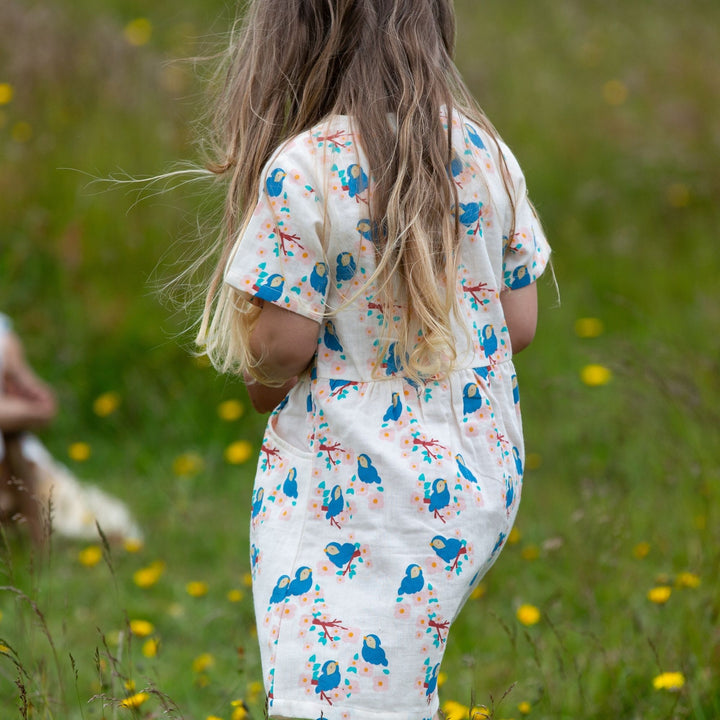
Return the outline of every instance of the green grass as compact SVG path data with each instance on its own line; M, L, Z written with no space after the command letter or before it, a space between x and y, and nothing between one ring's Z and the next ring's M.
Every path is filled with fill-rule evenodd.
M720 149L717 136L720 65L716 51L720 6L710 0L685 3L551 0L459 0L458 63L486 110L518 156L553 246L561 304L549 279L541 281L541 324L535 344L518 358L528 450L531 454L516 537L454 626L446 656L441 699L487 705L498 720L520 719L519 703L529 702L531 719L713 720L720 716L720 519L719 515L720 299L715 233L720 221ZM222 457L227 444L244 438L258 450L263 421L250 413L230 424L216 415L221 400L247 397L240 383L200 367L191 356L187 319L153 290L198 242L195 219L211 217L221 198L216 187L187 186L154 198L90 181L92 177L157 175L181 160L198 160L192 122L205 111L201 69L167 61L206 53L232 16L225 2L168 3L0 0L5 27L0 40L0 81L13 85L13 99L0 107L0 303L15 320L34 365L57 389L62 413L42 439L81 478L128 501L147 535L139 553L107 547L99 564L85 568L77 558L84 545L55 538L43 552L33 550L22 533L7 529L0 554L0 641L12 650L0 656L0 718L128 718L134 711L115 707L129 680L153 692L136 717L232 718L232 700L245 699L254 718L262 717L263 699L254 686L260 679L247 574L247 517L254 462L232 467ZM144 639L127 634L133 619L149 620L160 643L157 657L144 657ZM153 24L149 44L129 46L122 29L139 16ZM600 388L583 385L579 371L590 362L609 367L613 380ZM91 410L95 397L111 389L123 398L117 412L101 420ZM578 338L573 327L579 317L599 317L605 330L597 339ZM166 564L155 586L139 589L132 575L157 560ZM655 690L652 678L669 671L683 672L686 685L678 692ZM202 458L196 472L178 477L173 462L187 452ZM515 616L522 603L540 609L540 623L526 628ZM93 454L82 464L67 459L67 446L87 441ZM674 589L664 606L648 601L647 591L666 582ZM185 586L196 579L208 583L207 596L191 598ZM199 673L192 665L204 653L211 653L215 664ZM698 575L699 587L678 587L683 571ZM637 558L638 543L648 543L648 556ZM226 597L235 588L244 594L238 603Z

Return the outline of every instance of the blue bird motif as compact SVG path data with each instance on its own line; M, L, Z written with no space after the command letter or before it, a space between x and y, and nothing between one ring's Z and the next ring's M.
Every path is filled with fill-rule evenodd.
M353 543L345 543L341 544L336 542L331 542L325 547L324 552L330 561L339 568L343 569L343 575L347 574L353 561L357 558L361 556L361 552Z
M283 192L283 183L287 173L281 168L275 168L266 179L266 188L267 192L270 197L277 197Z
M256 491L252 503L252 508L251 517L254 518L260 513L262 508L264 497L264 488L260 487Z
M434 666L430 676L424 685L426 689L426 696L429 698L435 691L437 686L437 682L440 664L439 663Z
M391 421L396 421L400 418L403 409L400 394L396 392L392 392L392 399L391 403L383 417L383 421L387 422Z
M470 482L472 483L477 484L477 479L467 466L462 455L458 453L455 458L460 475Z
M513 396L514 403L517 405L520 401L519 386L518 379L516 375L512 375L511 380Z
M282 602L288 596L288 587L290 584L290 577L286 575L282 575L278 580L272 592L269 603L274 604Z
M473 368L473 371L480 381L487 383L489 378L489 368L486 366L482 366L484 367Z
M357 475L362 482L370 484L371 483L381 484L381 479L370 457L366 454L359 454L357 462Z
M319 293L323 295L326 293L328 282L328 270L327 265L323 262L316 262L310 276L310 286Z
M315 693L332 705L332 701L326 693L337 688L341 681L341 677L338 662L333 660L328 660L322 667L321 672L318 678L311 681L311 683L315 688Z
M396 343L394 342L389 345L386 358L383 364L387 375L394 375L398 373L399 369L396 351Z
M425 497L424 501L428 506L428 510L433 513L434 517L441 519L444 523L446 522L442 515L439 511L447 507L450 501L450 494L446 481L442 478L437 478L432 485L432 491L429 497Z
M518 266L513 270L509 284L509 288L514 290L522 288L531 284L531 278L526 266Z
M483 406L483 397L479 387L474 383L467 383L463 390L463 415L471 414Z
M459 221L462 225L471 229L473 234L477 234L480 230L480 223L482 212L482 203L478 202L473 202L469 203L460 203L461 213L459 217Z
M505 504L506 510L509 516L515 497L515 486L510 477L506 475L505 482Z
M454 152L450 164L450 171L453 177L456 178L462 174L464 170L464 164L457 152ZM457 183L462 187L459 182Z
M374 634L369 634L363 638L363 645L361 653L364 660L370 664L377 665L388 666L388 661L384 650L381 646L380 638Z
M359 233L365 240L372 241L373 239L373 225L369 219L361 219L357 224L356 228Z
M286 496L297 499L298 495L297 480L296 481L297 473L296 468L291 468L283 484L283 491Z
M406 569L405 574L398 589L398 595L410 595L418 593L424 588L424 577L421 566L414 564L410 564Z
M357 269L356 262L351 252L343 252L338 255L336 260L337 264L336 275L338 281L347 281L353 278Z
M258 298L268 302L275 302L281 298L284 288L284 277L279 274L272 274L253 286L253 291Z
M288 586L287 591L288 596L300 596L305 594L311 589L313 580L311 568L305 566L300 568L296 571L295 576Z
M327 504L322 506L322 509L326 511L325 517L330 520L330 524L340 529L340 526L336 518L336 517L343 512L345 506L345 502L341 486L336 484L332 489L330 495L330 499Z
M347 169L346 173L347 179L347 184L342 188L347 190L350 197L355 199L359 202L358 196L368 188L368 176L360 166L356 164L351 164Z
M515 464L516 470L518 477L522 477L524 472L523 467L523 462L518 448L513 445L512 452L513 457Z
M438 556L447 563L451 565L451 570L457 569L459 562L460 555L467 555L467 549L464 542L455 538L446 538L440 535L436 535L429 544Z
M331 350L342 353L343 351L343 347L338 338L335 326L333 322L326 319L324 328L323 341L326 347Z
M485 146L480 136L476 130L471 125L466 123L465 128L472 143L476 147L480 149L485 149Z
M506 538L506 533L500 532L497 540L493 548L491 554L491 558L499 551L503 544Z
M493 327L491 324L486 324L482 330L482 347L485 355L488 359L498 350L498 340Z

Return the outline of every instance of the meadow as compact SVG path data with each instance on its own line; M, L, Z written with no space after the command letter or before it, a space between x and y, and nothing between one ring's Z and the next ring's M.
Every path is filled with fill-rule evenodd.
M458 0L458 65L483 106L524 166L530 192L552 242L559 297L550 276L540 281L540 323L536 341L516 362L521 382L528 458L521 510L511 542L453 626L443 667L441 701L449 719L715 720L720 717L720 270L714 235L720 225L720 4L712 0L624 2L620 0ZM264 703L249 584L247 529L252 479L265 418L253 414L241 381L219 376L192 352L192 314L159 289L212 234L223 190L209 181L163 187L101 181L158 175L185 162L202 163L206 86L215 64L206 58L221 49L235 9L226 1L0 0L0 309L12 316L35 369L55 387L62 411L41 439L83 482L95 483L129 503L144 532L143 543L73 542L52 535L43 549L34 548L21 528L4 527L0 541L0 718L237 720L263 717Z

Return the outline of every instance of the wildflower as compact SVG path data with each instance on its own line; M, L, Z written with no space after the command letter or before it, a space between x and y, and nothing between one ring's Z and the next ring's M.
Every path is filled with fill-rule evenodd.
M11 654L11 651L9 647L3 644L0 644L0 654L4 654L7 655Z
M152 25L148 19L142 17L133 20L126 25L124 29L124 35L127 42L134 46L141 46L148 43L152 34Z
M241 590L237 589L231 589L227 594L227 599L231 602L235 603L240 602L244 598L244 594Z
M633 550L633 554L635 558L640 559L644 559L649 554L651 547L648 542L642 541L634 546Z
M235 399L231 399L223 402L218 406L218 414L221 419L231 422L240 418L244 413L244 407L241 402Z
M528 701L524 701L518 704L518 711L523 715L528 715L531 711L531 705Z
M242 699L232 701L233 710L231 720L246 720L250 717L246 706Z
M701 584L701 580L699 576L693 573L689 572L682 572L677 576L676 581L676 585L681 588L697 588Z
M210 716L207 716L206 720L222 720L222 718L217 717L219 716L212 715L208 715Z
M149 694L145 692L140 692L131 696L120 702L120 707L137 709L145 702L149 699Z
M621 80L608 80L603 86L602 92L606 103L612 106L619 106L625 103L629 94L627 86Z
M192 668L195 673L203 673L215 665L215 660L213 655L209 653L203 653L195 658L192 664Z
M252 446L248 441L242 440L231 443L226 449L224 455L226 461L230 464L241 464L247 461L252 455Z
M602 365L596 364L589 364L582 368L580 375L582 382L586 385L592 387L602 386L608 384L612 378L612 371L608 368Z
M138 538L126 538L123 543L124 548L127 552L132 553L136 553L140 551L143 547L143 542Z
M91 448L86 442L74 442L68 448L68 454L71 459L77 462L84 462L91 456Z
M679 691L684 686L685 682L684 675L680 672L666 672L656 676L653 680L653 685L654 689L658 690Z
M251 702L253 702L258 699L260 695L264 690L262 682L258 681L252 681L248 687L248 695Z
M516 614L517 618L523 625L530 626L537 624L539 622L541 615L538 608L530 604L523 604L518 609Z
M648 600L656 604L663 604L667 602L672 592L672 588L667 585L661 585L656 587L655 587L648 591L647 596Z
M93 410L96 415L100 417L107 417L117 410L120 404L120 397L118 393L110 391L102 394L96 398L93 404Z
M155 561L148 566L137 570L133 575L133 581L138 587L145 588L150 587L158 581L163 572L165 567L165 563L161 561Z
M147 658L151 658L156 657L159 649L160 643L159 638L148 638L143 645L142 650L142 654Z
M138 619L130 620L130 630L132 634L138 637L146 637L150 635L154 632L154 628L153 624L146 620Z
M521 554L522 558L528 561L533 561L538 559L540 554L540 550L537 545L533 544L529 544L522 547Z
M485 706L479 706L472 709L470 715L470 720L486 720L490 717L490 713L489 709Z
M92 545L81 550L78 556L78 559L81 564L86 567L92 567L98 564L102 558L102 550L100 546Z
M471 593L471 599L476 600L481 598L485 596L487 591L487 586L481 581Z
M513 527L508 536L507 539L508 544L515 544L519 542L522 536L522 534L517 527Z
M12 101L14 94L14 90L13 86L9 83L4 82L0 84L0 105L4 105L8 104Z
M195 475L202 469L203 463L202 459L197 453L188 452L180 455L173 461L173 471L175 475L182 477Z
M197 598L202 597L206 595L208 591L208 586L206 582L200 581L190 581L186 586L186 590L189 595Z
M448 700L442 705L442 710L447 720L467 720L470 715L470 708L458 702L452 700Z
M252 586L252 577L251 573L245 573L243 576L243 584L248 588Z
M600 319L592 317L583 317L576 320L574 325L575 333L577 336L584 339L595 338L601 335L604 331L604 324Z

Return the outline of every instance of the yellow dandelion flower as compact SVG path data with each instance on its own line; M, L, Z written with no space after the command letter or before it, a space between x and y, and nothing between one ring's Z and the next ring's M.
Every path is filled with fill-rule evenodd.
M602 93L606 103L612 106L619 106L625 103L629 94L627 86L622 81L613 79L603 84Z
M126 538L123 543L124 550L129 553L136 553L143 549L144 544L142 540L138 538Z
M601 319L593 317L583 317L577 319L574 326L575 334L579 337L584 339L595 338L603 334L604 330L604 325Z
M138 708L149 699L149 694L145 692L141 692L133 695L127 698L120 702L120 707L137 709Z
M653 685L654 689L658 690L679 691L684 686L685 682L684 675L680 672L666 672L656 676L653 680Z
M210 716L207 716L206 720L222 720L224 719L217 717L219 716L212 715L208 715Z
M476 587L471 594L471 599L475 600L483 598L487 592L487 587L485 583L481 582Z
M147 658L153 658L157 656L160 646L160 642L158 638L148 638L145 642L142 647L142 654Z
M0 85L0 105L4 105L8 104L12 101L14 94L14 89L11 84L3 81Z
M697 588L701 584L701 580L699 576L693 573L689 572L681 572L676 579L676 583L677 587L684 588Z
M442 671L438 673L437 680L437 685L440 689L445 683L447 679L447 673Z
M533 561L538 559L540 555L540 550L538 546L534 544L527 544L522 548L521 553L522 558L528 561Z
M447 720L467 720L470 715L470 708L467 706L453 700L449 700L442 704L442 710Z
M123 684L126 691L130 692L134 692L136 688L136 684L134 680L132 679L127 679Z
M5 645L1 644L0 645L0 654L4 654L7 655L11 654L11 651L9 647Z
M82 442L74 442L68 448L68 456L73 460L77 462L84 462L91 456L91 449L88 443Z
M233 710L231 717L231 720L246 720L250 717L247 708L242 700L235 700L232 702Z
M515 544L519 542L522 536L521 531L517 527L513 527L509 534L507 538L507 544Z
M667 585L661 585L656 587L655 587L648 591L647 596L648 600L656 604L663 604L667 602L672 592L672 588Z
M602 365L596 364L589 364L582 368L580 375L582 382L586 385L592 387L602 386L608 384L612 378L612 371L608 368Z
M489 709L485 706L479 706L472 709L470 715L470 720L486 720L491 717Z
M227 594L227 599L231 602L236 603L242 601L244 597L244 593L238 589L231 589Z
M215 657L210 653L202 653L193 660L192 668L195 673L204 673L215 665Z
M148 566L137 570L133 575L133 581L138 587L147 588L156 584L163 573L165 568L165 563L161 561L155 561Z
M531 710L531 705L528 701L524 701L518 704L518 711L523 715L525 715L530 714Z
M127 42L134 46L141 46L148 43L152 34L152 23L146 18L141 17L133 20L126 25L124 29L124 35Z
M258 699L263 692L264 688L262 682L258 681L254 681L249 684L248 689L248 696L251 702L253 702Z
M92 567L98 564L102 558L102 548L97 545L92 545L85 548L79 552L78 557L79 562L84 566L88 567Z
M189 595L197 598L205 596L208 592L208 586L206 582L200 581L190 581L186 586L186 590Z
M152 623L146 620L138 619L130 620L130 629L133 635L140 637L146 637L152 634L155 629Z
M252 574L250 573L245 573L243 576L243 585L246 587L252 587Z
M531 626L537 624L541 618L541 614L538 608L530 604L522 604L517 610L516 615L519 622L526 626Z
M252 446L248 441L242 440L231 443L226 449L224 455L226 461L230 464L242 464L251 458L253 454Z
M221 419L229 422L237 420L243 416L244 412L244 407L242 403L234 398L223 402L218 407L218 414Z
M643 541L636 544L633 549L633 554L635 558L640 559L644 559L649 553L651 549L651 544L645 541Z
M100 417L107 417L116 411L120 404L120 395L116 392L110 391L102 394L96 398L93 404L93 410L96 415Z
M173 471L176 476L183 477L196 475L203 468L203 460L197 453L187 452L189 453L184 453L175 458L173 465Z
M33 130L31 125L26 121L19 121L13 125L11 132L12 139L18 143L23 144L29 141L33 135Z

